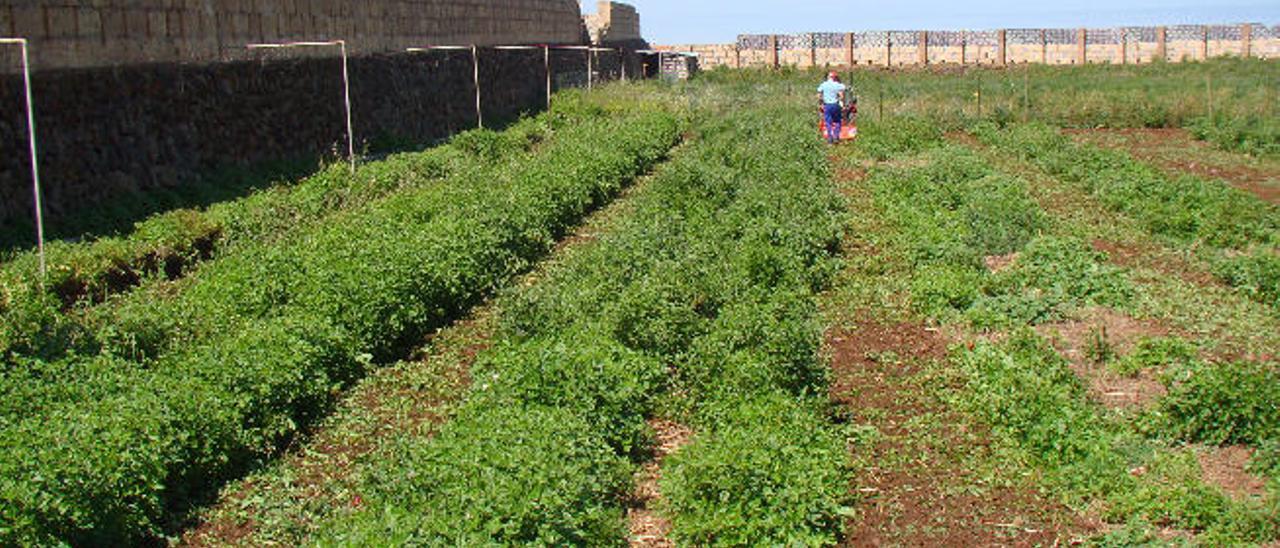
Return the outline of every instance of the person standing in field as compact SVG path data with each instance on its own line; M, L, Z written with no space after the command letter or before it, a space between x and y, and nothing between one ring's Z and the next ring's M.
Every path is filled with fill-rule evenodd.
M822 106L826 127L826 136L828 143L834 144L839 143L843 120L843 112L842 105L845 99L847 87L841 83L837 72L833 71L828 74L828 79L818 86L817 90Z

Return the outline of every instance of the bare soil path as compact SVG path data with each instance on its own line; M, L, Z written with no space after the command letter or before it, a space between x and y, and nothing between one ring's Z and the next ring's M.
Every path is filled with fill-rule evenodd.
M639 548L668 548L676 545L668 537L671 528L668 520L659 513L663 498L658 485L662 475L662 467L667 457L689 443L693 434L692 430L686 426L669 420L654 419L648 422L655 433L656 443L653 460L643 465L637 473L636 482L636 491L627 515L630 535L629 546Z

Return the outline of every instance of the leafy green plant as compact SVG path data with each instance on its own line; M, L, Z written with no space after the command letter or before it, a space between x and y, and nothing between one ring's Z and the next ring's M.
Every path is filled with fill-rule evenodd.
M760 543L816 546L836 543L840 519L852 511L845 506L849 490L842 469L846 460L845 437L827 426L821 414L779 394L731 403L731 409L715 413L718 423L669 460L661 484L676 541L693 545L738 545Z
M1266 542L1280 535L1280 521L1274 512L1276 503L1236 502L1218 489L1208 486L1202 481L1199 463L1191 452L1161 454L1145 467L1145 476L1132 491L1113 497L1107 510L1107 517L1113 519L1136 515L1153 524L1163 526L1171 525L1202 532L1201 541L1210 544L1228 544Z
M867 155L878 160L884 160L904 154L938 146L942 143L943 134L938 126L925 118L909 116L896 116L881 120L860 123L857 146Z
M39 279L37 254L26 251L0 266L0 333L0 358L17 354L56 360L73 343L56 334L76 326L76 316L63 313L75 307L96 304L155 279L170 280L181 279L206 260L282 238L329 217L399 191L421 188L455 174L476 170L483 164L516 157L568 125L604 118L605 112L567 94L552 110L537 117L523 120L504 131L472 130L458 135L448 144L421 152L394 154L381 161L362 164L353 175L345 164L330 165L296 183L276 185L234 200L214 204L203 210L179 209L156 215L134 225L131 233L78 243L55 241L46 246L49 274L46 281Z
M1250 465L1250 471L1269 478L1273 483L1273 485L1280 485L1280 438L1276 438L1262 441L1258 446Z
M1116 356L1116 351L1114 346L1108 336L1106 326L1102 325L1091 329L1087 337L1085 348L1085 356L1096 365L1105 365L1114 361Z
M1221 279L1259 301L1280 308L1280 256L1265 250L1260 250L1256 252L1227 257L1216 262L1213 272Z
M1273 156L1280 155L1280 125L1272 117L1260 116L1218 116L1211 118L1206 116L1192 119L1187 127L1197 139L1208 141L1226 150L1261 156Z
M1066 362L1044 341L1029 330L1021 330L1001 345L982 343L958 355L958 363L969 378L967 390L958 398L961 404L1029 454L1038 465L1051 472L1053 481L1072 493L1091 496L1103 495L1120 487L1126 482L1125 463L1121 456L1110 449L1116 437L1086 401L1083 388Z
M621 218L595 241L551 266L535 285L513 289L500 303L499 329L474 368L472 389L458 417L476 448L459 449L462 437L416 442L412 458L392 450L371 457L369 480L362 487L368 507L324 524L321 540L339 544L368 543L384 537L430 543L552 542L599 545L622 542L624 531L595 526L598 516L621 517L623 500L593 490L574 503L527 487L567 481L569 493L583 493L581 481L561 478L559 470L594 470L608 462L646 459L650 436L645 421L662 410L687 420L709 439L719 432L713 409L732 410L761 394L773 397L752 416L786 416L792 424L779 426L764 447L754 437L757 458L788 457L788 472L777 477L790 486L786 513L760 513L767 499L737 507L734 522L749 524L783 543L835 538L842 509L830 499L845 492L843 437L822 412L826 376L817 351L821 338L813 292L824 285L843 226L833 188L820 184L826 169L809 130L789 112L748 108L732 117L697 123L697 136L654 174ZM531 461L530 477L504 481L513 462L501 455L503 437L524 435L496 423L478 423L469 415L493 409L539 408L565 414L578 441L608 448L610 453L550 451L548 456L518 453ZM732 480L710 468L696 467L683 477L699 484ZM416 478L404 493L381 485L405 476ZM733 455L717 450L702 462ZM746 431L731 436L741 442L753 437ZM529 428L538 437L546 428ZM533 514L545 506L550 514Z
M573 410L591 424L595 437L604 441L618 454L638 458L647 452L650 434L644 419L652 414L653 400L667 381L667 371L661 362L614 343L610 337L598 332L571 330L554 337L539 338L504 344L497 349L487 353L473 370L478 384L470 400L477 407L531 404Z
M1218 364L1199 363L1164 376L1170 393L1162 400L1154 418L1158 432L1178 439L1213 444L1256 444L1280 437L1280 373L1272 366L1254 362L1235 361Z
M979 326L1002 325L1009 323L1037 323L1060 318L1068 309L1097 304L1123 307L1132 297L1132 286L1122 270L1104 263L1105 254L1094 251L1083 241L1047 236L1041 236L1030 242L1012 266L992 276L984 289L984 295L969 312L970 319Z
M620 501L630 486L631 467L596 436L582 415L568 410L534 405L490 405L486 403L467 406L430 441L407 439L390 451L397 467L372 471L366 482L373 487L362 494L356 512L320 532L316 541L322 545L362 545L432 543L459 545L495 544L596 545L614 544L626 534Z
M1179 337L1145 337L1139 340L1134 350L1129 354L1109 363L1111 371L1124 376L1135 376L1141 371L1153 369L1160 371L1176 371L1190 367L1198 362L1197 348L1191 343Z
M1280 218L1275 207L1250 194L1233 188L1219 181L1208 181L1193 177L1174 177L1135 160L1124 152L1075 143L1052 127L1033 124L1012 128L980 125L974 131L983 142L1020 155L1054 175L1083 187L1110 209L1127 214L1145 225L1152 233L1185 243L1200 241L1222 248L1243 248L1252 243L1275 243L1280 232Z
M927 317L946 318L954 311L966 310L980 298L985 276L979 271L972 268L947 265L929 265L917 271L912 281L911 289L914 307Z
M1106 420L1088 401L1080 382L1048 344L1029 330L1022 330L1001 343L979 343L969 350L959 350L955 359L966 375L967 388L953 396L959 405L992 426L996 435L1023 453L1046 476L1052 489L1073 501L1104 500L1104 516L1109 521L1129 524L1125 529L1098 540L1102 545L1124 544L1126 539L1149 538L1148 524L1202 530L1205 542L1221 543L1260 542L1280 537L1275 500L1262 503L1251 501L1238 502L1203 481L1195 455L1190 451L1161 448Z

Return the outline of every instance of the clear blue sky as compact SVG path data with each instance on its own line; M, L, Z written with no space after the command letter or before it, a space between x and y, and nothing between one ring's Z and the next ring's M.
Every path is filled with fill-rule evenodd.
M1057 0L1050 2L1034 0L881 0L863 1L839 0L623 0L636 6L640 13L645 38L655 44L732 42L739 33L776 33L875 30L1034 28L1045 27L1107 27L1125 25L1258 22L1270 25L1280 24L1280 0ZM581 0L585 12L595 12L595 0Z

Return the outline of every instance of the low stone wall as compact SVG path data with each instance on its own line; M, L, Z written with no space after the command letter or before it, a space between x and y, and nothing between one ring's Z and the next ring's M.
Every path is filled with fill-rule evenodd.
M51 224L81 208L132 192L177 186L226 165L243 165L289 157L310 157L337 150L345 155L345 132L340 59L311 58L287 61L222 63L205 65L154 65L45 71L33 75L41 164L47 219ZM357 145L384 138L413 142L428 142L476 125L473 67L469 51L357 56L350 63L353 120ZM544 108L546 84L542 51L481 50L480 67L485 125ZM0 222L31 217L30 181L21 77L7 74L0 83L0 131L0 147L9 152L0 157ZM551 50L555 87L586 85L586 57L582 51ZM616 53L598 55L593 65L598 79L619 78L620 56ZM627 54L628 70L633 78L642 67L638 55Z
M609 45L621 44L630 45L640 44L644 42L641 31L640 17L635 7L627 4L605 0L597 1L597 13L582 17L591 41L596 44Z
M1162 58L1171 62L1202 59L1226 55L1280 58L1280 28L1254 24L1209 26L1189 25L1162 27L1126 27L1114 29L1012 29L985 31L882 31L785 35L742 35L735 44L682 44L663 47L699 54L702 68L768 66L843 66L856 65L901 66L950 63L995 65L1029 63L1058 64L1101 63L1124 64L1153 62Z

